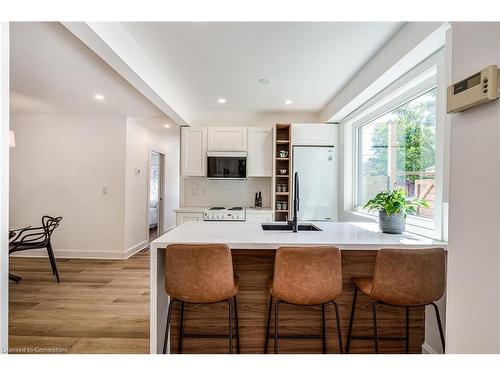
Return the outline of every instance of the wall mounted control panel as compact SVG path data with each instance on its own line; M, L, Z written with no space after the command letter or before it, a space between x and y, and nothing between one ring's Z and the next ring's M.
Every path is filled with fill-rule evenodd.
M447 87L447 113L453 113L460 112L479 105L498 99L499 95L498 88L498 77L499 77L497 65L490 65L479 72L461 81Z

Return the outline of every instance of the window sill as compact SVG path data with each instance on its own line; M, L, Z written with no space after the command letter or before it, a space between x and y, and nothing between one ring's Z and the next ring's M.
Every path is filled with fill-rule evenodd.
M432 220L420 218L411 217L407 219L406 226L406 232L412 233L437 240L443 240L436 235L434 227L434 223ZM344 221L365 221L378 222L378 216L376 215L367 213L367 211L353 209L355 210L345 211L342 217Z

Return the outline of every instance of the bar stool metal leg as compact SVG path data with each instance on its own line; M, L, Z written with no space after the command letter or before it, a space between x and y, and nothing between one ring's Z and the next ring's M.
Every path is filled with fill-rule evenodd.
M323 304L321 305L322 313L322 346L323 354L327 354L326 333L325 314L325 304Z
M343 350L342 337L340 320L339 315L338 306L336 302L334 301L332 301L332 303L335 307L336 322L337 326L338 338L338 342L340 354L343 354Z
M233 299L234 301L234 310L235 316L236 332L236 336L237 342L236 340L237 346L237 354L239 354L241 353L240 348L240 341L239 326L238 317L237 302L236 297L235 295Z
M410 318L409 307L407 307L405 308L406 312L406 318L405 337L405 353L408 354L409 352L410 337L409 339L410 334L409 330Z
M163 350L163 354L166 354L168 340L169 330L171 322L171 317L172 313L173 303L177 301L173 300L171 300L169 304L167 318L165 333L164 339Z
M440 317L438 306L433 302L431 303L434 308L437 321L440 335L441 342L443 350L444 354L445 352L445 343L444 334Z
M278 328L279 326L279 302L278 300L275 304L275 331L274 350L274 354L278 354L279 348L279 342L278 344L279 336Z
M232 302L231 300L227 300L227 302L229 306L229 354L232 354L233 352L233 340L232 342L233 334L233 323L232 319L233 315L233 309Z
M184 311L185 303L181 301L180 312L179 332L178 341L178 348L177 352L178 354L182 354L183 331L184 314Z
M357 298L358 289L359 288L355 287L352 305L348 331L346 347L346 352L348 355L350 348L350 344L352 333L353 323L354 319L356 302Z
M270 329L270 324L272 311L273 299L272 295L270 295L269 302L268 312L267 321L266 333L264 350L264 354L267 354L268 352L268 345Z
M379 342L378 331L377 316L376 309L378 305L378 301L373 303L372 303L373 323L374 341L375 349L375 353L378 354L379 352Z

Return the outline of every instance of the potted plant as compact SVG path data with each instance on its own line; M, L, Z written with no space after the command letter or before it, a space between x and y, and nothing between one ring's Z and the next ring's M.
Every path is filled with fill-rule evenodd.
M417 207L430 207L426 200L418 198L408 198L405 190L401 188L395 188L394 190L379 193L372 199L367 202L364 206L369 212L378 210L379 214L379 228L383 233L399 234L403 233L405 229L405 220L408 213L416 213Z

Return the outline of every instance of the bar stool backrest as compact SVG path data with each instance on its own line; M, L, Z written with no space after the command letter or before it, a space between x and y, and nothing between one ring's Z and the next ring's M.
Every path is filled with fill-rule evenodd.
M389 304L404 306L410 306L425 305L438 300L443 296L445 288L445 251L441 248L431 248L429 249L381 249L377 255L372 290L370 296L373 298Z
M171 298L180 300L185 302L200 303L210 303L223 301L234 296L235 284L231 252L229 248L223 244L192 245L182 244L170 245L166 248L165 269L166 274L165 281L166 292Z
M281 247L277 250L275 260L272 290L273 297L286 302L301 305L312 305L321 304L335 300L342 292L341 254L338 248L326 246L324 247Z

